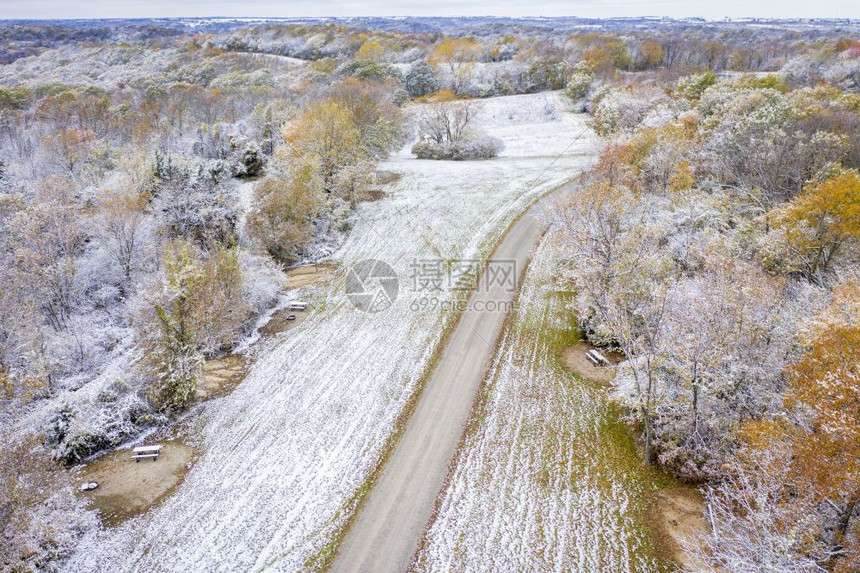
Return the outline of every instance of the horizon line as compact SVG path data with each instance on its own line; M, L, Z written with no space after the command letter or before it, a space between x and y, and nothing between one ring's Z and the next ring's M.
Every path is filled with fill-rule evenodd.
M33 21L56 22L80 22L84 21L145 20L163 19L172 20L196 20L201 19L220 20L327 20L366 19L376 18L383 19L452 19L456 18L471 19L487 19L491 18L516 20L539 19L551 20L566 19L593 20L618 20L659 19L676 21L697 20L708 22L734 22L750 20L760 20L776 22L807 21L860 21L860 17L818 16L775 17L753 16L727 16L719 18L710 18L703 16L676 16L654 15L622 16L586 16L564 15L547 16L539 15L523 16L467 15L450 14L446 15L417 16L409 15L374 15L352 16L192 16L117 16L96 18L92 17L71 18L67 17L56 18L44 17L14 18L0 18L0 22L29 22Z

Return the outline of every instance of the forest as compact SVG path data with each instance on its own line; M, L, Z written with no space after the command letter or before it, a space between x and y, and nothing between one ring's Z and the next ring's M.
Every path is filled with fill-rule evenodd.
M788 64L782 75L743 76L720 80L710 71L685 77L665 91L635 84L588 89L597 131L616 134L562 215L572 253L563 273L577 292L573 307L590 340L619 349L629 358L616 375L614 392L629 409L631 421L642 430L644 463L658 463L682 479L713 484L707 497L716 527L703 552L712 566L738 570L855 570L858 565L857 491L858 258L857 243L860 219L860 175L858 171L857 94L833 84L803 81Z
M590 344L624 355L609 390L641 446L642 461L704 491L710 535L686 549L712 571L860 571L860 30L850 23L770 24L674 22L651 26L617 23L585 28L568 22L477 21L372 28L346 22L256 23L193 28L159 22L84 26L3 23L0 32L0 434L7 448L0 464L0 548L4 570L61 571L97 518L75 494L73 468L119 446L202 417L205 406L196 396L205 363L256 342L260 329L285 302L285 272L297 266L329 262L392 176L378 165L402 149L421 160L494 161L506 144L482 128L493 97L556 92L601 140L594 164L576 177L573 191L553 217L563 236L563 260L553 274L573 295L566 308Z

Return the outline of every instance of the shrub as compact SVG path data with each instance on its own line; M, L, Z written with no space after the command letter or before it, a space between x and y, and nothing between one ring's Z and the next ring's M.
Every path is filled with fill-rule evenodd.
M704 73L683 77L678 80L676 90L679 95L689 100L698 101L706 90L717 83L717 77L714 72L709 71Z
M357 60L343 64L335 70L335 74L341 77L351 76L369 80L384 81L389 78L399 81L403 80L401 72L395 67L389 64L382 64L369 60Z
M438 143L431 140L422 140L415 144L410 152L420 159L445 160L472 160L489 159L495 157L505 148L500 139L489 136L479 136L478 138Z
M566 87L566 96L575 102L577 102L585 98L594 79L594 74L589 65L585 61L580 61L575 66Z
M427 62L422 60L414 64L407 73L405 77L405 87L410 96L415 97L420 97L437 91L439 87L436 75L433 69Z
M73 477L69 471L57 467L38 443L38 437L34 434L19 437L5 429L2 434L5 454L0 462L0 480L4 486L0 490L0 504L3 521L3 534L0 538L0 556L4 571L58 571L63 569L64 561L73 554L80 538L87 532L98 528L98 519L95 512L86 511L84 500L77 499L72 492Z
M263 168L263 155L260 147L257 143L242 136L231 138L231 147L233 154L233 160L230 167L232 175L239 178L254 177L260 174Z

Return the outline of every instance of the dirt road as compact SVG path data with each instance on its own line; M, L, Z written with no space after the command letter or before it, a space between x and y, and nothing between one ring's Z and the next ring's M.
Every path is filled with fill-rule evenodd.
M511 227L494 254L489 268L494 269L483 277L430 378L409 424L344 542L331 570L338 572L403 572L408 568L415 553L461 436L505 319L519 285L519 275L514 288L503 281L504 269L515 266L517 276L525 268L530 254L547 226L537 215L564 190L559 190L538 202ZM498 279L487 285L488 274Z

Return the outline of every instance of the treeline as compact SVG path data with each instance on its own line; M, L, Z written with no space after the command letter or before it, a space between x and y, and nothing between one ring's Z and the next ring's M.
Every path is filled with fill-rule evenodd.
M181 35L182 31L152 25L124 26L118 29L111 26L79 27L70 27L58 25L42 26L17 24L19 25L0 26L0 64L7 64L25 57L38 55L47 49L67 45L104 43L110 41L144 41L169 38Z
M720 81L712 74L699 74L667 85L637 84L585 88L597 129L611 138L596 167L587 173L561 217L569 237L570 260L563 273L577 294L572 306L585 333L593 343L618 349L626 356L615 377L615 391L641 435L645 463L658 463L680 478L706 485L711 533L699 551L701 560L715 570L852 571L860 567L860 521L856 507L860 494L860 345L860 137L860 96L823 83L791 89L780 76L746 76Z
M276 302L280 290L279 266L326 256L335 249L351 225L349 215L373 183L375 165L404 137L396 85L383 79L332 74L307 85L301 68L274 66L279 82L262 85L246 81L249 75L270 70L249 56L201 50L175 52L177 63L198 58L202 75L182 82L170 77L135 78L115 89L52 83L0 88L0 176L0 245L3 324L0 328L0 379L3 385L4 413L14 412L13 404L53 404L44 423L54 456L70 463L125 439L187 406L193 396L203 358L229 351L253 326L257 316ZM94 383L101 388L91 401L70 400L68 392ZM142 357L139 368L122 368L119 378L104 381L101 374L126 360L133 362Z
M80 67L72 82L37 81L0 88L0 352L0 432L11 454L0 470L9 487L0 492L4 513L3 566L19 569L51 567L67 556L92 518L69 491L68 474L49 458L70 465L174 419L193 403L205 360L229 352L252 332L260 315L278 303L284 283L283 267L304 260L319 260L337 248L350 228L352 210L373 184L376 163L403 141L402 88L382 76L316 72L311 82L304 65L192 46L179 47L108 46L72 63L55 61L56 54L43 55L46 66ZM90 69L101 68L103 57L121 81L92 81ZM47 486L24 497L15 493L22 480Z
M351 60L406 65L427 60L457 94L482 97L564 88L575 65L583 60L600 78L610 78L620 73L650 71L672 79L701 71L776 71L801 55L822 60L858 47L856 34L834 39L832 35L821 31L767 30L740 26L717 29L708 25L675 27L653 30L632 29L622 34L603 32L570 33L550 28L529 29L518 35L506 27L493 34L482 28L482 34L471 36L445 36L441 34L411 34L354 30L330 24L325 26L268 26L236 30L225 37L211 36L204 40L227 50L271 53L315 60Z

